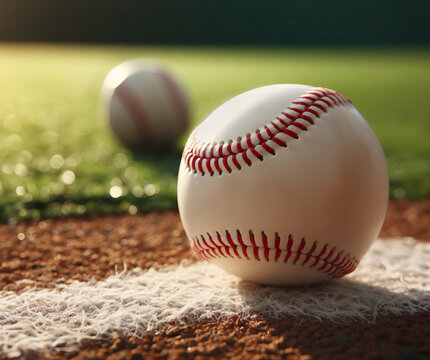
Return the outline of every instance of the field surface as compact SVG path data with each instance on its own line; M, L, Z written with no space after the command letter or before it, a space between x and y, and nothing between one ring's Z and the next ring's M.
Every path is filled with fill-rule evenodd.
M139 57L156 58L183 80L189 92L193 106L193 125L196 125L221 103L235 95L251 88L277 83L299 83L332 88L350 98L370 123L382 143L389 165L392 198L418 199L430 196L430 143L427 138L430 131L428 89L430 82L430 51L422 49L400 50L253 49L113 47L0 45L0 220L12 222L22 219L36 219L40 217L109 213L135 213L140 211L176 208L176 176L182 148L187 136L165 153L141 154L131 152L113 139L104 121L100 117L99 92L104 78L110 69L122 61Z
M428 337L430 314L430 287L428 283L428 260L430 256L430 200L415 202L391 201L381 238L405 236L417 239L403 238L402 244L414 242L417 249L406 255L401 252L394 257L378 255L385 271L361 279L343 279L321 286L294 288L255 287L238 283L239 295L232 298L241 306L266 300L297 316L270 316L251 308L251 314L231 315L225 293L234 289L220 283L215 288L208 274L191 280L183 275L193 276L193 266L208 268L208 264L199 260L190 248L177 213L173 211L153 212L147 214L55 219L19 223L15 225L0 224L0 359L106 359L110 360L131 359L268 359L273 360L350 359L424 360L430 357ZM322 304L331 304L333 312L345 308L345 314L367 316L347 321L333 322L328 311L317 320L308 318L309 312L321 310ZM154 268L170 268L170 281L158 275ZM164 323L160 329L147 331L148 319ZM139 282L123 273L125 263L129 272L137 271ZM303 298L304 293L317 300L312 309ZM341 289L331 303L332 293L326 293L326 288ZM170 316L178 306L183 306L180 318ZM380 240L386 250L394 243L389 240ZM203 316L215 308L220 310L214 317ZM361 306L352 310L347 296ZM416 276L423 280L420 287L413 280ZM355 273L367 270L363 262ZM416 262L425 263L421 270L415 267ZM188 267L177 267L185 259ZM187 287L193 291L182 292L180 288ZM397 287L388 286L394 279ZM373 299L366 294L376 294ZM167 287L171 290L159 292Z

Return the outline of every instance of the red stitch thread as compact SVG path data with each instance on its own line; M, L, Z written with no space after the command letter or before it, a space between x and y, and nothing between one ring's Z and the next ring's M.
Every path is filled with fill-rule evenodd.
M261 145L265 150L273 155L275 155L275 151L270 147L268 146L266 142L263 142Z
M281 128L277 126L275 122L273 120L271 123L274 128L279 132L281 131ZM271 137L274 137L272 135L271 133Z
M263 160L263 156L258 153L255 148L250 148L251 151L254 156L260 160Z
M249 137L248 135L246 141L249 148L253 148L254 146L252 143L250 135Z
M291 130L287 129L283 129L282 132L296 139L298 139L298 135L296 133Z
M207 247L209 249L213 252L214 256L217 257L217 255L215 251L215 248L210 246L206 241L206 240L202 234L201 237L201 238L203 242Z
M335 247L331 249L329 253L325 259L326 260L330 259L336 249Z
M275 250L276 248L275 257L275 261L277 262L280 256L282 251L281 252L280 245L280 237L278 233L276 233L275 236Z
M316 111L310 108L309 109L308 107L307 112L309 112L315 116L315 117L319 118L321 116Z
M197 156L193 156L191 162L191 166L192 170L196 171L194 170L196 170L195 165L195 164L197 160Z
M188 125L189 110L187 105L176 82L174 82L170 76L166 73L164 71L160 71L159 74L166 89L174 104L178 111L177 112L179 116L179 120L181 125L181 131L185 131Z
M206 259L210 259L208 258L211 257L215 258L215 256L212 256L208 250L208 248L205 248L202 246L198 237L197 238L196 236L195 241L198 245L198 248L200 248L203 255Z
M325 244L323 248L317 257L318 258L322 257L327 250L327 244Z
M262 241L264 248L264 256L267 262L268 260L269 262L269 254L270 250L268 246L268 243L267 236L263 231L262 234Z
M214 242L214 241L212 237L209 233L207 233L209 241L212 243L221 255L221 256L226 257L222 250L221 246L220 246Z
M228 164L228 159L227 157L223 157L222 159L224 167L226 168L228 172L231 172L232 171L229 165Z
M347 258L348 257L344 256L340 263L339 262L338 266L342 266L343 265Z
M215 174L214 173L214 172L210 164L210 161L206 159L206 166L211 175Z
M300 114L301 113L305 110L300 110L300 109L292 107L290 107L290 110L292 110Z
M222 172L221 167L220 169L219 162L220 158L215 158L215 160L214 164L217 171L221 174Z
M239 243L242 248L242 251L245 257L249 259L247 252L247 248L245 244L244 244L242 240L242 236L239 230L236 231L237 235L237 238Z
M307 131L307 127L304 125L300 123L296 122L295 121L292 125L304 131Z
M314 122L312 118L306 115L303 114L302 113L301 118L309 122L310 124L314 125Z
M309 102L299 101L295 100L294 102L293 100L293 104L295 104L307 106L309 105Z
M307 264L315 250L316 250L317 244L318 243L314 242L311 248L302 264L303 265Z
M249 150L256 159L263 160L263 155L271 154L275 155L276 151L273 146L287 147L287 143L279 138L277 134L285 134L295 139L299 139L299 134L293 130L294 128L298 131L307 131L308 127L315 124L314 120L320 118L320 111L327 112L329 108L350 104L348 99L332 90L321 88L314 88L305 93L297 99L292 102L294 104L284 111L273 121L254 132L253 138L251 138L251 134L247 134L242 144L242 137L239 137L235 143L230 139L227 145L223 142L211 144L201 143L194 140L188 142L184 150L183 158L188 169L203 173L206 171L213 173L211 165L206 166L207 171L203 165L203 159L207 159L206 165L213 159L216 170L221 176L224 170L230 173L233 171L227 158L232 157L232 162L237 170L242 170L237 158L238 154L241 154L244 161L251 167L253 159L249 158L247 153ZM310 124L307 126L297 120L305 121ZM263 149L267 152L260 153ZM209 154L206 153L209 146ZM203 158L198 162L196 159ZM287 121L281 117L288 119ZM279 121L278 125L275 121ZM271 139L272 143L268 143Z
M270 138L272 138L274 136L270 130L269 127L268 129L266 125L265 129Z
M323 98L320 98L319 101L321 101L325 103L328 107L332 107L334 105L330 103L330 102Z
M306 243L303 237L301 241L301 242L297 251L296 256L293 262L295 263L299 260L301 255L302 255L302 251L306 245Z
M323 261L323 265L319 268L317 270L321 271L326 268L326 267L328 263L328 260L327 262L324 258Z
M341 256L341 252L339 252L336 256L334 260L333 259L333 263L336 263L340 257Z
M197 165L199 166L197 166L200 172L200 174L201 172L203 176L204 175L204 171L202 165L202 158L201 158L197 160L199 161L198 162ZM205 158L204 160L206 160Z
M297 117L289 114L285 112L283 112L282 115L283 115L289 119L293 121L294 121L298 118Z
M286 127L290 125L289 124L279 117L275 118L280 122L282 122L280 123Z
M261 248L265 260L269 261L273 260L277 262L281 255L282 251L286 252L284 262L287 262L294 254L294 259L291 264L299 264L300 258L306 257L300 264L324 273L328 276L334 278L341 277L355 270L358 263L357 259L341 251L337 253L333 260L329 260L334 254L336 249L334 246L327 254L328 244L325 244L320 251L316 254L317 244L316 240L308 251L305 251L307 242L303 237L298 245L297 250L293 250L294 244L294 240L292 234L288 235L288 239L285 251L280 248L281 238L277 232L274 236L274 247L270 249L268 235L264 232L261 233L262 246L257 246L253 232L249 230L249 240L252 245L246 245L243 240L243 236L240 230L236 230L236 243L229 231L225 230L225 236L226 241L223 241L220 232L216 232L218 243L214 240L211 234L207 233L207 239L203 234L190 239L190 246L202 258L208 260L219 257L233 257L241 258L238 249L240 247L243 255L246 259L250 259L248 250L252 251L256 260L260 261L259 253ZM230 252L230 248L234 251L234 255ZM272 253L271 254L271 250L276 250ZM310 260L314 257L314 261Z
M257 137L261 143L264 143L265 141L266 140L262 137L261 132L257 131L257 133L256 131Z
M284 260L284 262L287 262L290 257L292 253L291 249L293 244L293 240L291 235L289 235L289 237L287 245L287 252L286 256Z
M255 242L255 238L253 232L250 231L249 236L250 236L250 240L253 246L254 253L254 257L258 260L260 260L258 251L259 247L258 248Z
M240 258L240 256L237 250L237 246L234 244L230 234L226 229L226 234L227 240L230 245L233 249L234 252L236 256Z
M222 152L223 148L223 141L220 145L219 143L218 150L218 156L221 157L223 156L223 150Z
M117 87L115 91L130 113L130 114L134 119L139 130L139 134L143 141L149 144L153 142L153 138L151 134L151 125L148 120L147 115L142 103L135 97L133 93L128 87L125 81Z
M231 143L228 143L227 148L228 153L231 154L232 154Z
M196 237L193 239L194 243L194 247L198 249L199 251L203 251L203 249L200 245L198 241L198 238Z
M241 168L240 164L239 163L236 158L237 154L233 154L235 155L232 155L232 160L237 169L240 170Z
M272 140L273 141L279 145L280 146L285 147L287 146L286 143L276 137L273 137Z
M320 259L319 257L316 257L314 262L310 267L310 268L314 268L319 263Z
M234 257L230 254L229 247L225 245L221 238L221 236L218 232L216 233L218 241L220 242L225 249L227 254L229 255L227 256Z
M249 166L253 165L252 164L252 162L251 162L246 154L246 151L242 153L242 156L244 160L247 164Z

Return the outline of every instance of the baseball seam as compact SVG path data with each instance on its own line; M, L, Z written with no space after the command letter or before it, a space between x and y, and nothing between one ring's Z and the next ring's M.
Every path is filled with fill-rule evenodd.
M114 93L118 94L120 100L131 117L133 122L135 123L139 130L139 138L143 141L148 144L152 143L153 140L151 128L146 111L141 101L136 98L125 81L124 81L116 88Z
M164 71L160 70L158 74L161 80L163 85L176 109L175 113L176 113L180 126L180 132L183 133L187 129L188 125L189 112L188 108L188 104L180 90L178 84Z
M265 232L261 232L261 239L257 239L253 232L249 230L248 239L251 246L244 243L245 238L240 230L236 230L236 236L232 236L230 232L227 230L213 234L208 233L201 235L190 237L190 244L192 249L203 259L208 260L218 258L244 258L248 260L254 259L260 261L262 260L289 263L296 265L306 266L317 271L325 273L328 277L339 278L355 270L359 262L357 258L352 256L348 253L345 254L343 250L337 252L336 247L330 247L328 243L321 246L315 240L309 248L309 243L305 238L301 238L299 242L295 240L292 234L287 235L285 248L281 248L282 239L277 232L272 241L275 246L269 247L269 239ZM263 246L258 246L257 241L262 243Z
M217 172L220 176L225 172L230 173L235 170L239 171L245 166L251 166L256 160L263 161L267 155L276 155L277 148L286 148L289 142L299 139L301 133L307 131L310 126L315 125L315 121L320 118L321 114L328 112L330 108L342 106L352 106L350 100L335 91L324 88L312 88L295 100L271 122L258 129L253 134L249 133L244 137L239 136L235 141L231 139L226 142L212 143L202 142L195 139L195 133L196 129L185 146L183 154L183 159L185 166L190 172L199 173L203 176L208 173L212 176Z

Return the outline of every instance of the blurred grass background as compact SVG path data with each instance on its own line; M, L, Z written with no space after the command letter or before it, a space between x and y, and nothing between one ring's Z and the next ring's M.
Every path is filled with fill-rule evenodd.
M390 194L392 198L420 199L430 197L430 105L429 96L430 74L430 51L425 48L404 49L292 48L204 48L182 47L26 45L2 44L0 51L0 220L14 222L21 219L80 214L123 213L176 207L176 175L186 135L175 148L164 154L136 154L124 147L112 137L105 123L100 119L99 92L105 76L115 65L130 58L145 57L155 58L164 64L185 83L193 104L193 126L199 123L215 108L229 98L248 89L275 83L299 83L332 88L349 97L369 122L381 141L387 157L390 175Z

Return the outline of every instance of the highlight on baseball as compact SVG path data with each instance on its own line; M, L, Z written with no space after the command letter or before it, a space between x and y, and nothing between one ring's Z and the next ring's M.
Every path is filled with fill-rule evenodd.
M335 91L324 88L292 84L280 84L257 88L238 95L217 108L191 134L184 149L178 177L178 202L180 215L191 246L203 259L209 260L243 280L272 285L294 285L315 283L341 277L353 271L378 235L383 223L388 203L388 177L386 161L381 145L368 123L349 99Z
M169 72L158 63L145 59L135 59L120 64L109 72L102 86L101 96L104 116L114 134L126 145L133 148L149 150L153 148L158 150L163 147L167 147L174 144L178 139L188 128L190 119L190 101L185 89L179 79Z

